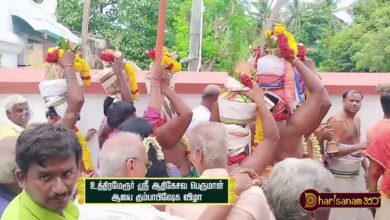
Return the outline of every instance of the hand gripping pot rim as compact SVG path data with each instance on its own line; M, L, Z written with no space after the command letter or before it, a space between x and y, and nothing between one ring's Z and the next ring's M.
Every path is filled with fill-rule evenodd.
M99 82L107 94L114 95L120 92L119 83L117 82L117 78L114 72L111 68L104 68L99 74L98 79L99 77Z

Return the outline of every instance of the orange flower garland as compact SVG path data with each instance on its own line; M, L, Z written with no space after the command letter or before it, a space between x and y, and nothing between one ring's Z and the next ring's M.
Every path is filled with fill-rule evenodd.
M59 66L58 62L64 55L66 51L70 51L76 54L73 67L75 72L79 72L84 86L88 86L91 84L90 69L88 62L80 57L78 54L79 45L72 49L69 41L65 41L64 39L60 39L58 43L57 42L58 46L49 48L45 58L46 64L45 62L46 75L46 79L49 80L57 78L64 78L65 74L63 73L63 69Z

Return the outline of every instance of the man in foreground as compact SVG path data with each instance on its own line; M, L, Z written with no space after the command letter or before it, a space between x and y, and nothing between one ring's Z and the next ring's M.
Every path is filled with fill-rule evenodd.
M19 168L16 172L16 177L19 184L23 191L16 197L12 201L3 213L2 220L61 220L74 220L78 219L79 213L77 207L70 201L79 177L79 173L81 157L81 147L75 135L68 129L57 125L43 124L37 124L25 130L19 137L16 144L16 162Z

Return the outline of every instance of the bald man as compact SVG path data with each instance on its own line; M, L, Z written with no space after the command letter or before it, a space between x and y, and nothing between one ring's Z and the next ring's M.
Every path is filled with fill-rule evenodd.
M204 90L201 97L202 99L200 105L193 109L193 114L191 123L188 128L186 132L186 134L189 138L191 135L192 129L196 127L199 124L204 122L208 122L210 119L211 110L214 104L218 99L218 96L221 91L220 87L216 85L208 85Z

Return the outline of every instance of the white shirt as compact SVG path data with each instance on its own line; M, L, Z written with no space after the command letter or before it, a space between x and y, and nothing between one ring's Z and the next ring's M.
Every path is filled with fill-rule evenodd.
M208 122L210 119L211 111L210 113L209 109L202 105L200 105L193 109L193 114L191 123L188 128L186 132L186 136L189 137L190 137L192 131L195 127L201 123L206 122Z
M182 218L176 217L164 212L157 210L154 206L148 205L127 205L123 204L113 205L87 205L89 204L84 205L76 204L78 206L80 214L79 216L79 220L183 220Z

